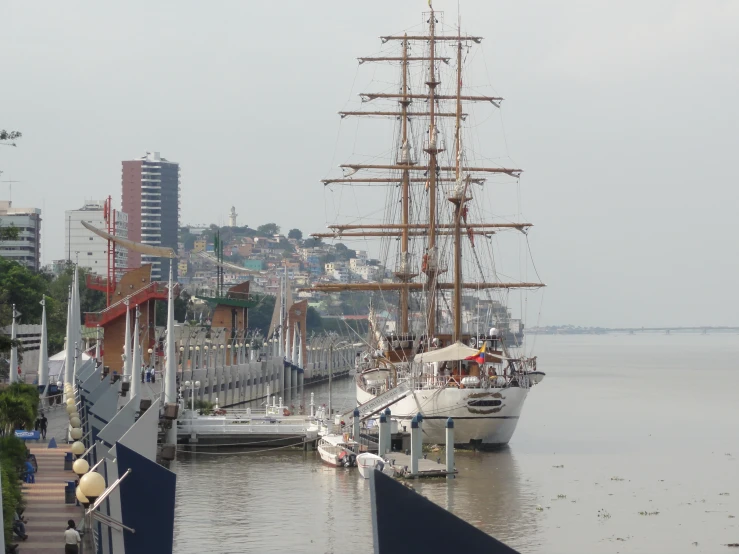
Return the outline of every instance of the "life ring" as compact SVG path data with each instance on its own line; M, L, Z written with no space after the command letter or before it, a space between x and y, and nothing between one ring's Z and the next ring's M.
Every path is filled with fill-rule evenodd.
M284 417L290 416L290 411L286 408L284 408L283 411L283 416L286 416Z

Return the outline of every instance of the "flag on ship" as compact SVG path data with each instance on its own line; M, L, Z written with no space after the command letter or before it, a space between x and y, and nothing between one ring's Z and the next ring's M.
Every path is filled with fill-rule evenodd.
M474 355L465 358L465 361L473 360L478 362L479 364L483 364L485 361L486 342L483 344L479 351Z

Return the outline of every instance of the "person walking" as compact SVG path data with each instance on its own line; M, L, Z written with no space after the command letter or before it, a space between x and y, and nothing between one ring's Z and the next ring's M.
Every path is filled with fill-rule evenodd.
M141 372L141 383L144 383L145 381L146 368L142 367Z
M70 519L68 522L68 526L64 533L65 543L65 554L79 554L79 544L81 541L80 535L76 529L76 526L74 521Z
M48 424L48 420L42 411L39 421L39 429L42 439L44 440L46 439Z

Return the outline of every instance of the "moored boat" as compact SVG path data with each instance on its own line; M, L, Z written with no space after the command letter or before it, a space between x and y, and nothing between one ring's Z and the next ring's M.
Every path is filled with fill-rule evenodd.
M362 478L369 479L370 473L376 469L383 469L385 462L379 455L366 452L365 453L359 454L356 459L356 463Z
M355 467L357 456L356 452L358 444L348 438L348 436L339 434L330 434L322 436L318 443L317 450L323 462L334 467Z

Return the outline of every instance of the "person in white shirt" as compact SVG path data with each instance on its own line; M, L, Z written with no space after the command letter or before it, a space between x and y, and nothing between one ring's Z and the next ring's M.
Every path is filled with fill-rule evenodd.
M65 554L79 554L79 546L78 546L81 541L80 535L76 529L76 526L74 521L70 519L68 522L68 529L64 532L65 542Z

